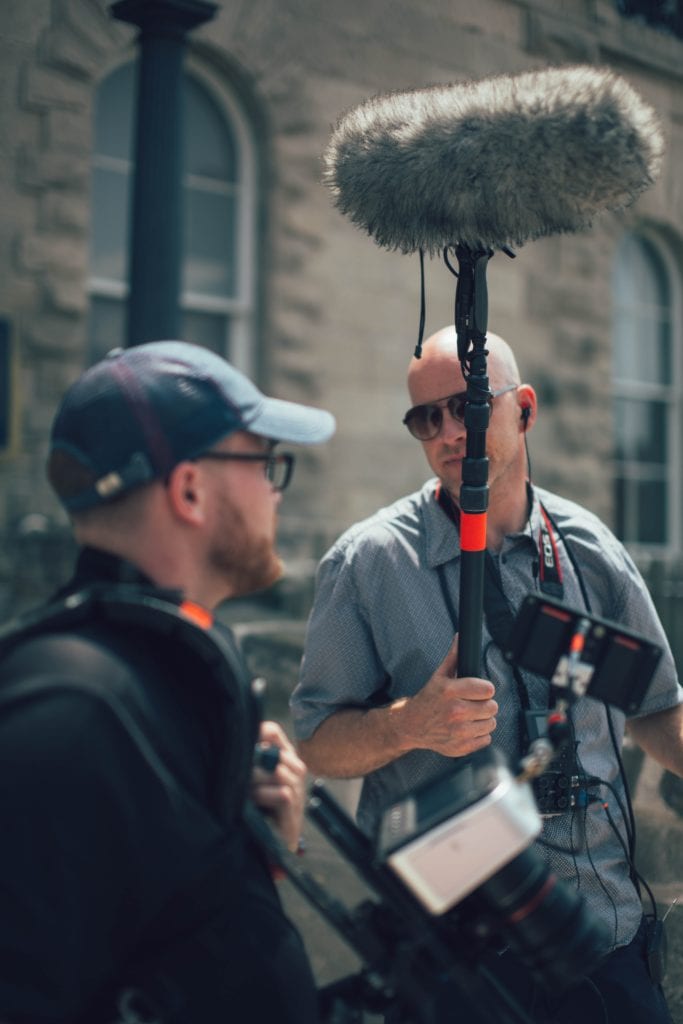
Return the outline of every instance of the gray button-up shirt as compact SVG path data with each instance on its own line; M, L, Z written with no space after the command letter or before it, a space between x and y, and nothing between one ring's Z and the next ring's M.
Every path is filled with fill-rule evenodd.
M420 490L347 530L323 559L319 567L314 604L308 626L301 680L290 701L297 737L307 739L326 718L342 708L366 706L388 686L389 699L413 695L425 684L447 653L454 629L435 568L441 566L456 610L459 593L460 548L457 529L435 500L436 481L430 480ZM566 605L581 609L585 604L574 564L578 565L593 613L637 630L661 645L665 651L638 714L648 715L683 702L671 652L646 586L628 553L599 519L577 504L535 487L530 517L524 531L507 536L496 559L506 597L514 612L526 594L538 590L540 500L560 530L561 538L556 537ZM578 811L546 819L540 848L556 874L577 886L611 929L614 947L631 941L641 919L641 905L631 881L621 845L602 806L606 799L616 827L626 842L626 828L619 803L624 803L624 791L604 704L584 696L573 704L571 711L582 769L605 783L590 790L601 798ZM452 759L427 750L414 750L364 778L357 819L361 828L373 835L381 809L452 766ZM499 712L493 741L514 766L522 751L521 704L512 670L483 625L483 675L495 683ZM548 682L525 671L524 678L531 708L548 707ZM617 745L622 745L625 717L615 708L609 709Z

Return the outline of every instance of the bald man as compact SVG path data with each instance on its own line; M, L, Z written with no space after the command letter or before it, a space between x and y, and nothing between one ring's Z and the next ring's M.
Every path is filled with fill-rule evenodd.
M668 769L683 775L682 696L668 643L644 583L627 552L600 520L574 503L530 484L525 441L537 418L538 402L533 386L523 383L510 345L493 333L487 339L491 413L486 439L489 468L489 508L487 522L488 596L482 640L483 678L461 678L456 675L460 557L458 504L466 439L464 412L466 386L458 357L455 329L446 327L427 340L421 360L412 359L407 377L411 404L403 423L421 444L434 476L418 491L348 529L321 561L299 684L291 700L299 751L314 774L344 778L364 776L357 817L361 829L374 836L382 808L449 769L456 759L493 744L515 765L528 746L525 712L549 708L549 684L538 676L515 670L503 659L500 623L490 613L491 590L508 625L526 594L548 587L568 605L620 622L650 636L664 648L664 655L638 715L627 723L623 714L587 697L577 701L570 712L577 746L577 771L592 784L585 789L587 806L546 817L540 847L554 872L584 894L590 908L608 927L610 940L599 986L595 975L559 1007L544 1004L525 968L508 957L496 957L496 968L540 1021L647 1023L670 1021L660 987L650 981L643 956L646 923L622 843L629 829L618 808L626 802L618 752L626 725L634 739ZM555 552L549 572L541 572L546 542ZM608 817L603 802L613 791L617 799Z

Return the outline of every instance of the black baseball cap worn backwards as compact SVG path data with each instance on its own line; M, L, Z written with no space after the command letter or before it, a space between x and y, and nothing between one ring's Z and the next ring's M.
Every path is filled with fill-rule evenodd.
M74 458L95 479L92 485L77 493L59 497L69 512L90 508L153 479L163 478L181 461L197 457L221 439L237 431L246 431L273 440L306 445L328 441L335 429L335 420L330 412L265 396L248 378L215 353L197 345L179 341L157 341L125 350L117 349L87 371L67 390L54 420L51 435L51 453L62 452Z

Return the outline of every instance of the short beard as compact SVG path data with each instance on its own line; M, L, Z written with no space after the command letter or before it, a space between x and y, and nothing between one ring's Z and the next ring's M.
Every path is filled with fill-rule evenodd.
M232 566L232 578L233 592L235 596L245 596L269 588L283 575L284 569L283 563L269 542L264 541L251 549L249 561L242 560L241 564Z
M208 554L209 563L211 567L229 581L231 596L244 596L267 588L274 584L283 574L283 563L274 548L273 540L268 537L255 537L250 531L245 517L228 499L224 499L221 520L230 526L226 526L226 535L215 541Z

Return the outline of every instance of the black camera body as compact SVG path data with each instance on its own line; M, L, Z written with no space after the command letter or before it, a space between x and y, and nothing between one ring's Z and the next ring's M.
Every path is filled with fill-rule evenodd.
M377 859L388 866L431 914L443 917L454 913L460 944L469 931L469 947L474 948L478 937L484 936L486 921L490 939L510 945L544 986L560 991L587 972L611 943L607 928L591 914L580 895L555 877L533 844L543 825L529 784L513 777L502 754L490 746L460 760L453 770L411 792L405 798L391 805L382 816L375 846ZM552 795L548 801L556 806L559 799Z
M543 818L565 814L586 803L585 774L579 763L576 753L576 744L569 738L559 748L546 770L530 781L539 812ZM525 741L522 748L528 751L537 740L547 738L548 711L533 710L524 712L524 731Z
M573 810L584 803L585 788L581 783L581 778L573 751L567 749L554 759L550 768L532 781L532 788L541 817L554 817Z
M391 1021L400 1024L442 1024L455 1018L475 1024L533 1024L485 963L487 955L509 946L543 987L558 994L590 972L610 945L609 930L590 910L581 895L554 875L533 843L542 825L529 785L513 777L502 754L490 747L454 762L454 768L418 788L386 809L374 840L362 833L320 781L316 782L306 811L379 898L366 900L350 913L342 912L338 902L308 880L304 889L299 865L288 873L358 953L366 966L360 973L331 984L320 995L324 1021L362 1021L364 1016L342 1016L349 1009L392 1010Z
M455 763L453 769L416 789L387 808L381 818L376 839L376 852L379 860L386 863L432 914L441 914L460 901L517 854L531 844L541 831L541 823L530 787L514 779L502 755L494 748L486 748Z

